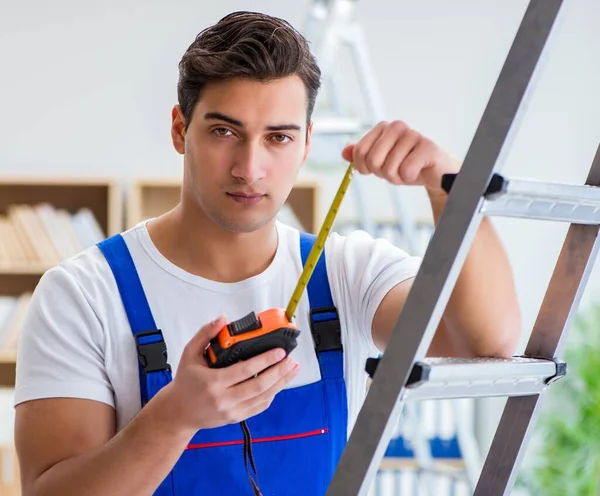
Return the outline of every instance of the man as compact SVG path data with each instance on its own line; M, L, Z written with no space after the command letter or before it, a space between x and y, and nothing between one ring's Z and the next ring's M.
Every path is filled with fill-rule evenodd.
M301 330L297 348L286 358L279 348L224 368L209 368L203 354L209 342L227 322L274 307L286 307L313 239L275 221L309 152L312 128L311 117L321 75L304 39L283 20L260 14L235 12L201 33L181 59L177 106L172 111L172 142L185 161L181 202L175 209L87 250L47 272L36 289L19 348L16 394L16 440L25 495L261 494L324 494L365 393L365 359L383 351L418 270L418 260L385 242L361 232L329 238L312 288L304 294L294 321ZM520 316L509 262L489 222L482 222L428 354L432 356L511 356L519 338ZM426 187L436 222L447 198L440 188L441 174L459 171L459 161L401 121L382 122L340 153L362 174L374 174L392 183ZM341 326L341 342L317 322L322 304L333 306L329 322ZM311 329L330 343L324 347L313 340ZM161 354L164 339L168 353L168 368Z

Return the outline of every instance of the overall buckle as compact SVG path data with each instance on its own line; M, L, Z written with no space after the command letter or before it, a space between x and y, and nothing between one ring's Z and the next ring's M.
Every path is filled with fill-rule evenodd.
M322 307L311 310L310 315L310 324L316 351L318 352L327 351L335 351L343 349L341 335L341 326L338 313L336 307Z
M161 329L138 332L135 337L136 337L138 356L140 362L143 367L144 374L152 372L163 371L171 371L171 365L167 362L168 358L166 345Z

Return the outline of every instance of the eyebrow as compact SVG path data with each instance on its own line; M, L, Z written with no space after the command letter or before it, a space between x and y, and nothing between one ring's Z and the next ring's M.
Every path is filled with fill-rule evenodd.
M220 120L231 124L238 127L242 128L244 127L244 123L232 117L226 115L219 112L209 112L204 115L204 119L209 120ZM283 124L266 126L264 130L273 131L279 131L292 130L301 131L302 127L298 125L289 123L291 124Z

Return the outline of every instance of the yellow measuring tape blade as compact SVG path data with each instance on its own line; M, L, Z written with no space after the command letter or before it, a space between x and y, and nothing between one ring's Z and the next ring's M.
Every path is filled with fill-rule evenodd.
M313 246L307 259L303 270L286 310L286 318L291 322L301 298L303 292L307 285L325 246L325 242L333 225L340 206L350 183L354 171L353 164L351 162L344 176L327 214Z

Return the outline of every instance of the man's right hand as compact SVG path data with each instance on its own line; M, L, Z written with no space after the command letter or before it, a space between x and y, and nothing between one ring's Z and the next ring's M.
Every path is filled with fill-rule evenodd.
M299 372L300 366L281 349L275 349L227 367L214 369L209 367L204 356L205 349L227 322L225 316L221 316L214 321L202 327L198 333L188 342L182 354L176 374L172 382L164 388L180 426L193 432L201 429L212 428L239 422L262 412L268 408L276 394L284 388Z

